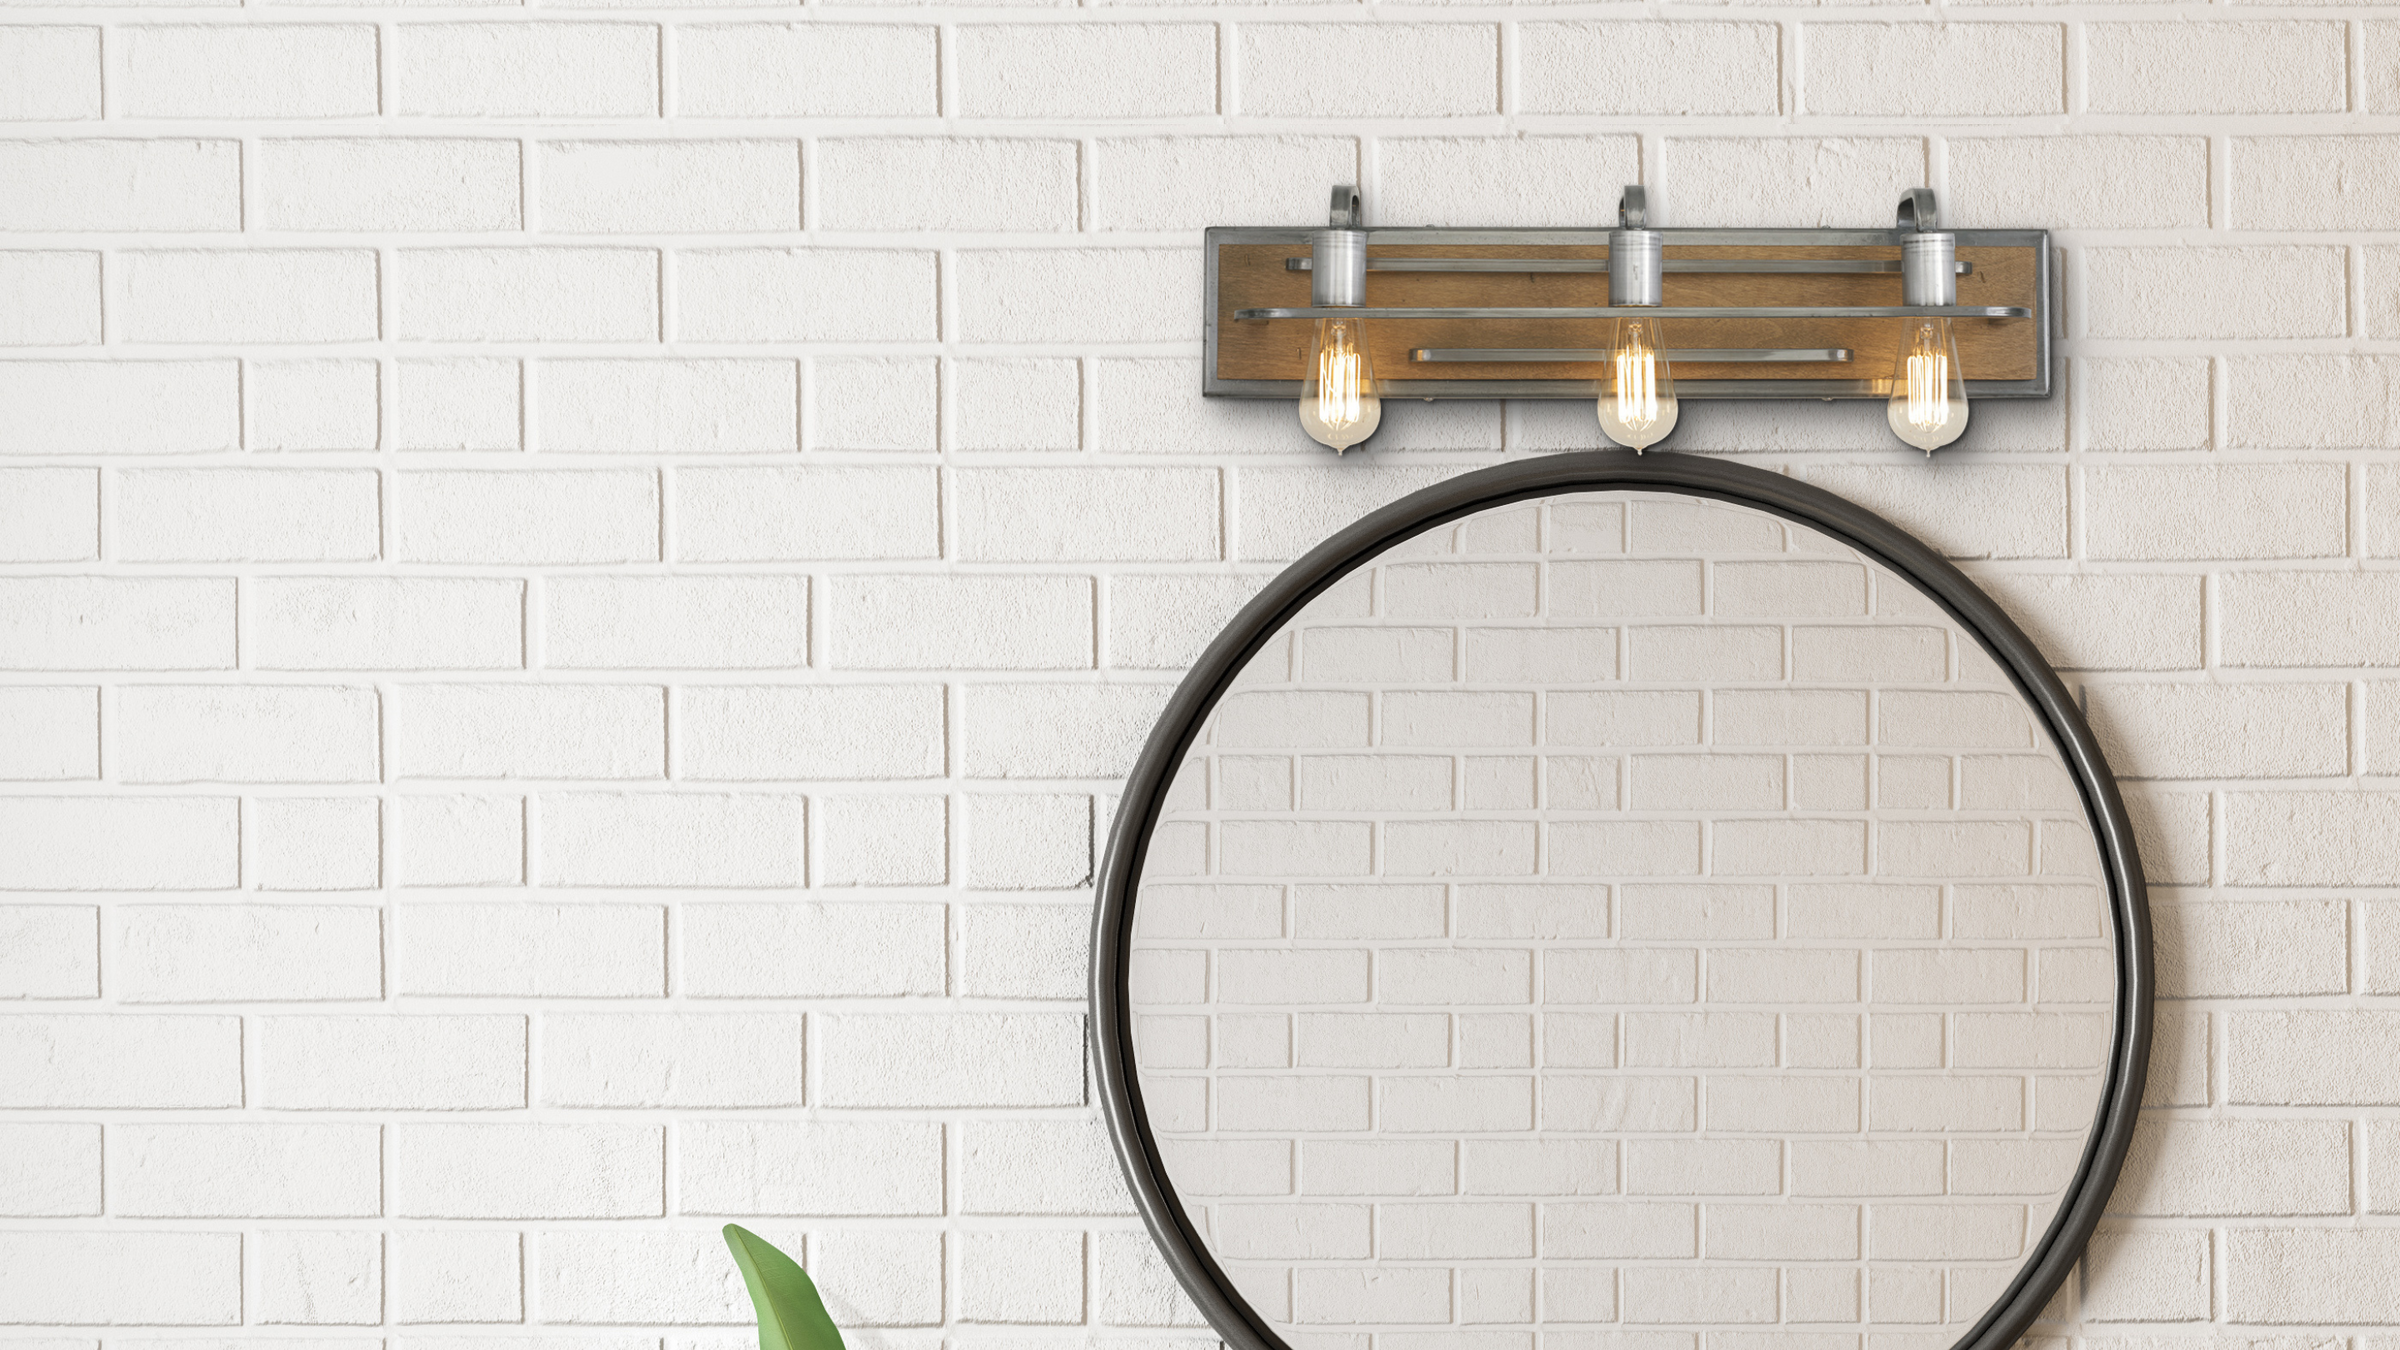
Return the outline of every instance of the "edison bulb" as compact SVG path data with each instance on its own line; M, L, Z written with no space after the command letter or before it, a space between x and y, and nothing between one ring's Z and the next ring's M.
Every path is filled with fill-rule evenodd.
M1677 423L1679 407L1658 321L1646 319L1618 319L1612 340L1610 370L1598 398L1598 415L1603 431L1616 443L1640 451L1664 439Z
M1950 319L1920 317L1909 321L1896 361L1888 407L1890 428L1905 442L1929 453L1958 439L1967 425L1968 405Z
M1301 423L1311 437L1339 453L1369 438L1380 424L1381 403L1361 320L1349 318L1323 318L1318 321L1298 409Z

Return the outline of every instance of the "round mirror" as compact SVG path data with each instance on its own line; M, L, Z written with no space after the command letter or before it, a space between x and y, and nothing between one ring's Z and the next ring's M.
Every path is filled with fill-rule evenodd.
M1852 1350L1997 1350L2025 1330L2079 1254L2123 1157L2146 1064L2150 987L2145 906L2129 825L2089 732L2032 644L1963 576L1888 522L1791 479L1718 461L1595 453L1466 474L1369 516L1292 567L1243 612L1188 676L1130 780L1104 873L1094 961L1094 1038L1105 1105L1136 1196L1170 1263L1222 1336L1244 1350L1637 1350Z

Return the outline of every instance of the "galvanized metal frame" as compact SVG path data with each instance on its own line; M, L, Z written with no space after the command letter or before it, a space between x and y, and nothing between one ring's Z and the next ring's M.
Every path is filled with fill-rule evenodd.
M1205 721L1247 662L1316 596L1400 542L1476 512L1532 498L1587 491L1628 490L1673 493L1749 506L1819 530L1902 574L1970 632L2005 671L2063 758L2093 830L2108 891L2116 970L2113 1032L2100 1099L2079 1165L2053 1218L2007 1287L1951 1350L2009 1350L2068 1276L2104 1211L2132 1138L2144 1089L2151 1043L2155 982L2146 891L2131 819L2097 741L2065 687L2032 641L1993 599L1938 553L1883 517L1793 477L1717 458L1604 450L1546 456L1457 476L1378 509L1335 534L1271 581L1202 653L1171 698L1126 781L1100 872L1091 949L1089 1038L1100 1106L1134 1200L1168 1264L1230 1350L1291 1350L1233 1285L1197 1231L1161 1159L1136 1070L1129 984L1135 908L1146 851L1174 777Z
M1205 238L1203 394L1210 397L1297 400L1302 382L1219 378L1220 250L1229 245L1286 245L1305 255L1311 228L1210 227ZM1966 380L1969 399L2042 399L2052 395L2054 263L2048 230L1954 230L1959 247L2029 247L2035 249L2038 304L2030 321L2037 325L2036 375L2026 380ZM1442 227L1368 228L1367 246L1607 246L1608 229L1465 229ZM1910 230L1662 228L1666 249L1689 245L1759 247L1896 246ZM1396 378L1386 371L1380 381L1386 397L1426 399L1591 399L1590 379L1449 380ZM1887 398L1877 380L1677 379L1677 395L1683 399L1816 400ZM1898 316L1909 306L1863 307ZM1370 308L1357 312L1371 320L1377 311ZM1666 271L1683 271L1669 257ZM1652 311L1672 317L1686 310Z

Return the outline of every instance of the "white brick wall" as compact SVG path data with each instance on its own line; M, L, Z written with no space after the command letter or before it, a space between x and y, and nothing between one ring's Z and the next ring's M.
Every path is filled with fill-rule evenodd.
M1081 932L1095 831L1166 686L1264 576L1364 509L1469 466L1594 442L1588 410L1560 405L1394 405L1374 449L1335 463L1299 436L1288 407L1199 401L1196 230L1209 223L1314 224L1341 179L1386 223L1598 224L1637 178L1669 224L1876 224L1920 180L1959 224L2057 230L2065 391L2050 405L1979 409L1975 433L1930 466L1894 448L1869 407L1695 405L1684 438L1855 496L1965 559L2077 681L2125 780L2159 890L2164 991L2149 1143L2060 1317L2116 1347L2157 1335L2388 1346L2371 1328L2400 1322L2400 1085L2389 997L2400 996L2400 544L2394 349L2400 25L2377 5L1675 6L1343 8L861 6L78 4L15 0L0 16L0 1301L21 1350L164 1350L284 1339L403 1350L728 1350L744 1317L708 1230L733 1214L806 1255L868 1347L1103 1339L1176 1350L1206 1342L1138 1235L1076 1066ZM1657 1283L1605 1305L1591 1289L1479 1288L1478 1309L1724 1306L1755 1291ZM1671 1180L1687 1159L1583 1160Z

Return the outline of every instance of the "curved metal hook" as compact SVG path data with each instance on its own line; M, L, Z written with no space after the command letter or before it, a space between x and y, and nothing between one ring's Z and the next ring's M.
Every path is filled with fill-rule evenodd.
M1908 190L1899 202L1897 210L1897 228L1902 231L1928 232L1938 230L1938 214L1934 192L1928 187L1917 187Z
M1647 228L1646 215L1646 192L1641 185L1625 185L1620 200L1620 228L1631 229Z
M1329 226L1338 229L1360 228L1362 211L1360 192L1355 185L1338 185L1332 190L1329 214Z

